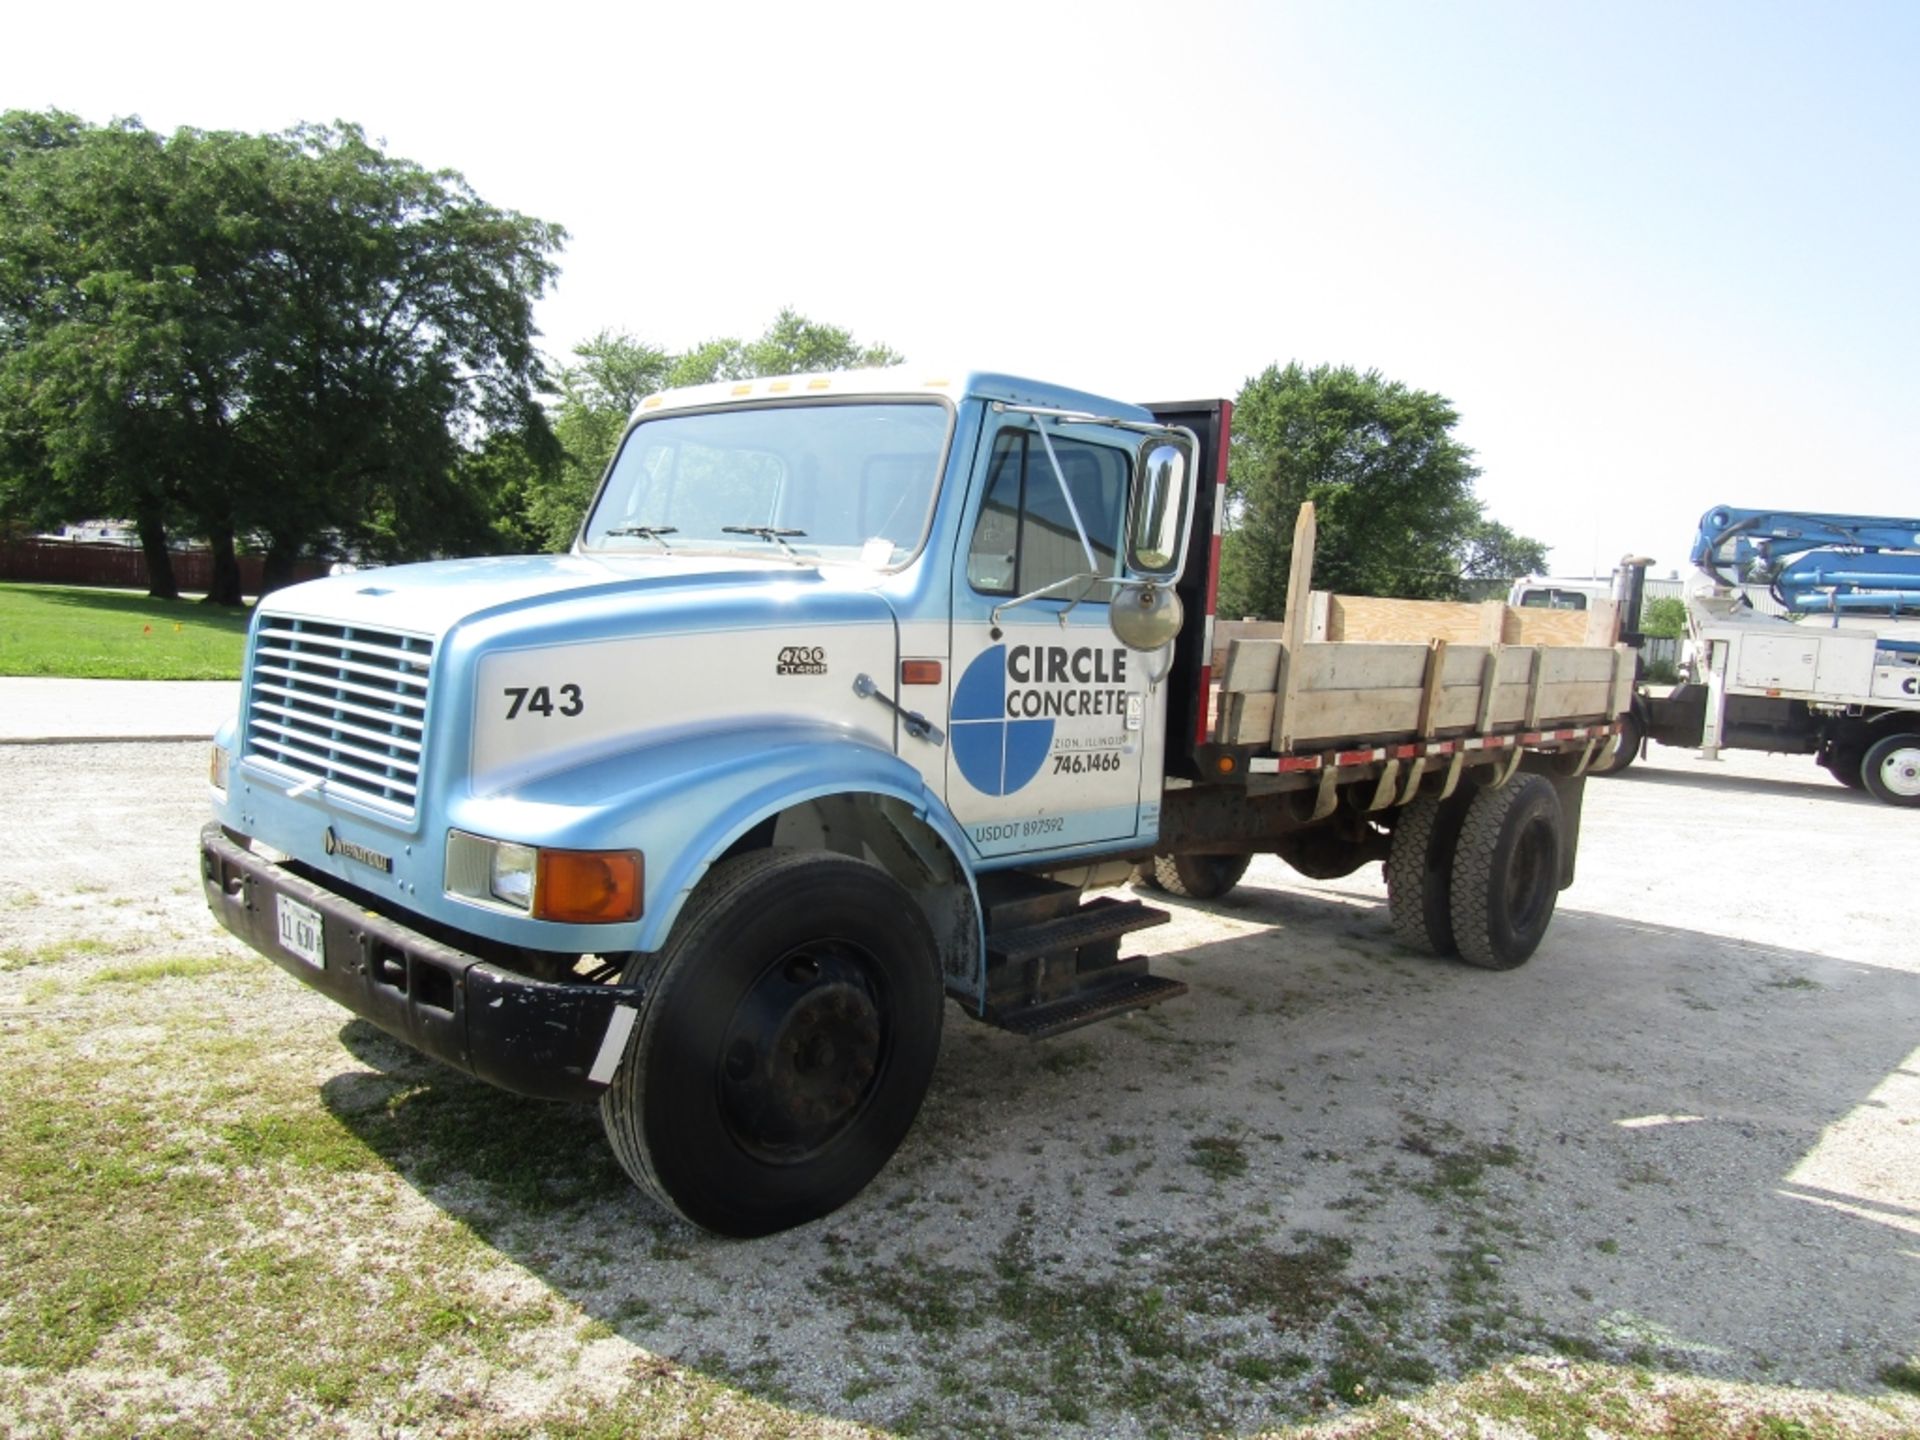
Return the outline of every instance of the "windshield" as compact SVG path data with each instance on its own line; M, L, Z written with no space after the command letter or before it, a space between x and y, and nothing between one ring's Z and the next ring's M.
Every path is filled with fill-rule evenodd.
M878 569L902 563L918 550L927 524L948 430L948 410L940 402L826 403L667 416L642 423L628 435L583 534L583 547L598 551L724 550L861 563Z

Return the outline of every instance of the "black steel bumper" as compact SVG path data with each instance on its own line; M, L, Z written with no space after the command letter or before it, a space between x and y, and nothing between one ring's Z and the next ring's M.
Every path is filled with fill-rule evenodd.
M203 888L219 922L288 973L423 1053L514 1093L545 1099L588 1101L599 1098L625 1046L642 990L622 986L546 983L504 970L406 927L253 854L212 823L201 834ZM283 895L321 914L324 933L324 965L316 966L281 944L276 897Z

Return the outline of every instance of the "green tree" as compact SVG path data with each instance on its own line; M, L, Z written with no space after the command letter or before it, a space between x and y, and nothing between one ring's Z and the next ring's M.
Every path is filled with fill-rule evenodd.
M488 516L501 477L475 457L511 434L536 455L546 428L531 306L552 277L559 227L486 205L457 176L387 155L352 125L310 126L268 137L184 129L164 138L129 120L94 128L66 114L12 112L0 118L0 469L12 479L0 503L30 504L41 517L104 511L134 517L154 565L155 593L171 593L163 549L170 526L206 537L216 556L215 601L239 602L236 543L254 535L265 545L268 587L289 575L298 556L335 543L391 554L490 548Z
M1472 524L1461 536L1455 550L1460 580L1511 580L1525 575L1542 573L1546 569L1548 548L1544 543L1519 535L1502 523L1483 517Z
M877 368L903 363L904 357L883 343L860 345L847 329L811 321L787 306L758 338L747 342L729 338L708 341L673 359L667 382L674 386L792 374L861 368Z
M1228 532L1223 540L1221 613L1278 616L1284 612L1295 521L1302 502L1313 501L1316 511L1315 587L1340 593L1428 598L1456 598L1464 578L1523 570L1544 561L1544 547L1487 518L1473 493L1472 452L1452 436L1458 415L1446 398L1347 367L1293 365L1270 368L1247 382L1236 401L1229 469Z
M563 550L570 544L600 478L641 398L667 385L675 357L628 334L603 331L574 349L572 361L560 367L557 377L558 398L552 409L552 430L559 452L557 465L526 505L527 530L539 548Z
M1647 598L1643 603L1640 624L1641 632L1650 637L1677 638L1686 634L1687 610L1684 600L1671 596Z

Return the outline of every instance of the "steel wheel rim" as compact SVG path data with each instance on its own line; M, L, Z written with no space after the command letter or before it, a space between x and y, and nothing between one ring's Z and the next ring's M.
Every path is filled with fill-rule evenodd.
M714 1078L722 1123L742 1151L769 1164L796 1164L812 1159L847 1131L871 1104L887 1061L878 962L864 947L838 939L808 943L786 952L763 969L737 1003L716 1057Z
M1890 793L1905 799L1920 797L1920 744L1897 747L1881 758L1877 773L1880 784Z

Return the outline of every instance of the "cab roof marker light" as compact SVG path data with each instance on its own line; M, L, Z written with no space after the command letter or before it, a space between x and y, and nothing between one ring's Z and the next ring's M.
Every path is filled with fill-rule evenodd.
M658 408L663 402L664 396L656 394L645 399L641 405L641 409L648 410Z
M816 391L829 389L831 384L830 378L824 377L818 377L807 381L807 389Z
M752 393L753 387L751 383L740 383L733 386L730 392L731 396L746 396Z
M768 388L770 393L784 393L792 389L792 382L788 380L776 380L769 383Z

